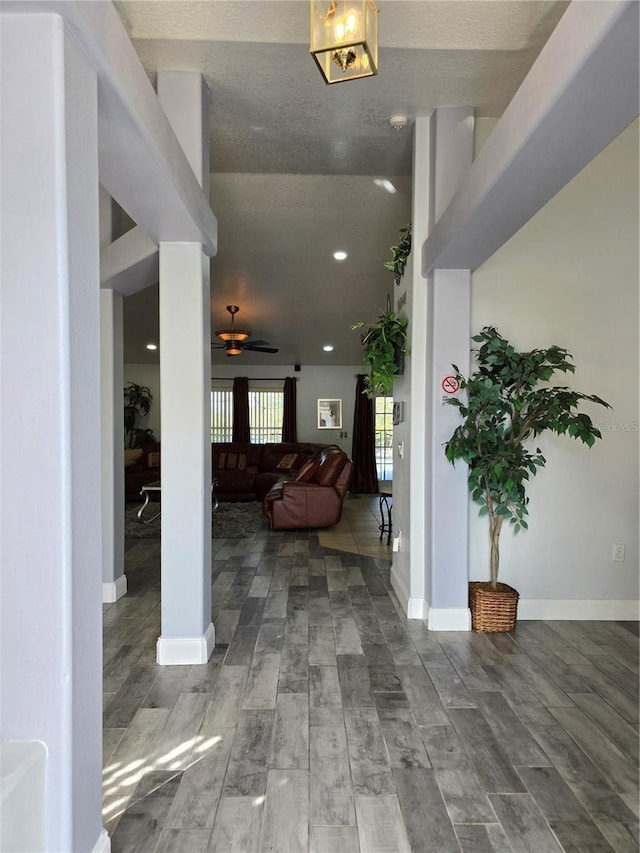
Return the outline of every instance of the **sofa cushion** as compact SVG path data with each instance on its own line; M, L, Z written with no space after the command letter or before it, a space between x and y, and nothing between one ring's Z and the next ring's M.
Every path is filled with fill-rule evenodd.
M256 475L255 470L251 471L248 470L244 471L216 471L216 485L214 487L216 494L221 493L254 494Z
M329 448L321 452L319 467L313 481L323 486L332 486L348 460L347 456L343 451L337 448Z
M320 467L320 462L317 460L308 460L300 470L296 478L297 481L302 482L309 482L313 481Z

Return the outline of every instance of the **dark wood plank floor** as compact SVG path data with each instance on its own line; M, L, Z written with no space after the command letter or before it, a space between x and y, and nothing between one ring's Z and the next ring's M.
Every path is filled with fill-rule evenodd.
M320 548L315 532L271 533L263 529L252 539L214 541L213 606L217 646L208 665L158 668L154 649L159 632L159 541L128 541L126 559L129 594L104 612L104 819L115 851L326 853L487 853L638 852L638 632L636 623L588 622L520 622L514 634L430 633L422 622L405 620L390 589L387 561Z

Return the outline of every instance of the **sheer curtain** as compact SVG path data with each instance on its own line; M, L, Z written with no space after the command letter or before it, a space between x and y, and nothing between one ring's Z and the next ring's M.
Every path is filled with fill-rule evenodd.
M355 493L366 494L378 492L378 483L375 456L375 413L374 400L368 397L363 393L365 376L358 373L357 378L355 400L352 451L352 457L354 465L350 490Z
M297 416L296 379L292 377L287 377L284 382L283 397L283 414L282 437L282 442L297 442Z
M250 443L249 405L248 382L248 377L235 377L233 384L233 417L232 438L233 442Z

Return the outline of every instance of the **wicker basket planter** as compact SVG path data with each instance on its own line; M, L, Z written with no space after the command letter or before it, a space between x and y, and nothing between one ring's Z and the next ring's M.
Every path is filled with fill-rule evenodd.
M516 628L517 609L519 594L515 589L506 584L499 582L495 591L489 582L469 582L469 605L472 617L472 629L477 632L507 632L512 631Z

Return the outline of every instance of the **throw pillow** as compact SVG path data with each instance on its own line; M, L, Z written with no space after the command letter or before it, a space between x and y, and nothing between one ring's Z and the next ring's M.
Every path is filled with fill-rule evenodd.
M320 466L319 460L309 460L301 469L295 481L308 482L312 481Z
M125 449L124 454L124 461L125 467L127 467L134 464L140 460L143 454L142 448L135 448L131 449Z
M155 468L159 467L160 463L160 451L156 451L148 454L147 459L147 463L149 468Z
M297 453L285 454L276 465L276 470L290 471L299 467L298 460L299 456Z
M221 471L236 471L234 470L245 471L247 463L247 453L222 452L218 455L217 464L213 464L215 469Z

